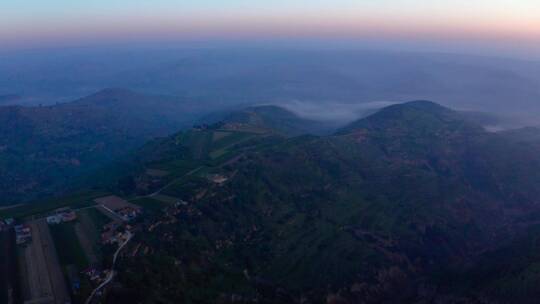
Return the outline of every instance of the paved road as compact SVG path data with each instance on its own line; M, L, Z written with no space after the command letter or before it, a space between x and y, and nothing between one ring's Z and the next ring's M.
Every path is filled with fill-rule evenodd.
M108 208L104 205L99 205L95 207L98 209L113 221L124 221L124 219L112 210Z
M131 240L134 235L134 234L128 232L129 234L127 238L118 248L114 254L113 259L112 267L105 281L100 284L96 289L94 289L86 301L85 304L87 304L91 303L96 293L99 291L112 281L116 273L116 272L115 268L118 255L120 252L125 246Z
M24 205L25 204L20 203L22 204L17 204L6 206L4 206L0 207L0 211L3 210L5 210L17 207Z

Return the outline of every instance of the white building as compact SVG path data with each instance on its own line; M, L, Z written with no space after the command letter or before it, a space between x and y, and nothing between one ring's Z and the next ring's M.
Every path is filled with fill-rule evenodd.
M60 224L62 221L62 216L58 215L51 215L53 216L48 216L46 219L47 223L52 225L55 224Z

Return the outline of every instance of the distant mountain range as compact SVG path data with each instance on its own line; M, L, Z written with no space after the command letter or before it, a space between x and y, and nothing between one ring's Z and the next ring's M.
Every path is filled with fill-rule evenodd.
M132 188L142 194L160 190L162 194L186 201L179 221L138 236L153 254L125 260L119 287L109 294L110 303L128 303L134 299L144 302L231 303L535 303L540 278L537 274L540 201L540 153L536 132L523 131L491 133L465 115L428 101L415 101L385 108L338 130L333 136L282 136L271 127L284 125L260 118L259 113L287 114L273 108L251 109L229 116L226 122L185 131L148 144L139 152L140 170L132 176ZM162 180L154 174L160 172Z
M18 95L13 94L10 94L6 95L0 95L0 105L15 104L22 99L22 97Z
M486 57L449 54L355 50L300 50L247 48L241 49L219 48L207 49L157 48L149 49L127 48L101 50L97 49L40 50L3 55L0 61L0 94L9 94L15 92L23 97L22 103L45 104L69 101L92 93L106 86L122 87L148 93L164 93L203 101L209 105L234 105L301 101L316 104L322 102L355 104L376 101L403 101L417 99L435 100L445 105L477 111L504 113L518 113L529 118L537 118L540 111L538 103L540 96L540 63L536 62Z

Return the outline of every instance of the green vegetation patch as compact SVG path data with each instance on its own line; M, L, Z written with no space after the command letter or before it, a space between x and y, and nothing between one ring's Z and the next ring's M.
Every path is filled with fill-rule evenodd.
M64 267L68 265L75 265L82 270L89 266L88 260L84 251L81 246L74 227L74 223L64 223L62 224L49 226L55 244L60 262Z
M202 131L190 131L192 132L187 132L182 135L180 139L181 143L186 146L190 148L191 154L194 159L202 159L206 158L209 152L211 145L213 136L212 132Z
M88 191L86 192L81 192L59 198L55 198L41 201L36 201L9 209L0 210L0 218L7 218L11 217L16 218L25 218L34 215L46 213L59 208L68 206L75 209L94 205L93 199L106 195L107 193L103 191Z
M162 193L171 196L177 197L183 200L189 201L195 197L200 193L201 189L205 189L210 183L206 178L195 176L190 175L182 179L166 188Z
M180 159L182 160L177 160L165 162L157 163L152 163L152 167L153 166L161 170L165 170L169 172L171 176L175 177L184 175L191 171L199 166L199 162L188 159L186 160Z
M213 159L217 158L225 154L230 151L233 146L241 142L248 140L254 136L253 134L244 132L232 132L231 135L221 139L214 142L213 141L212 150L210 153L210 157Z
M161 211L162 209L171 205L171 204L160 200L152 199L154 198L144 197L146 198L142 198L131 201L133 203L143 208L145 212L153 213L157 213Z
M102 212L99 210L95 208L90 208L88 209L82 210L81 212L87 215L92 221L96 227L102 227L112 221L111 220L111 219Z
M224 138L232 134L230 132L222 131L215 131L217 132L213 132L213 138L212 136L213 142L214 142Z
M165 195L161 194L159 194L154 196L153 195L153 199L169 204L173 204L179 201L179 198Z

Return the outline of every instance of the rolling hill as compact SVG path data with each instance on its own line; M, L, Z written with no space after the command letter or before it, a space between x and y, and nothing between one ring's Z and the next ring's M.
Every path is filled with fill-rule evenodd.
M87 173L141 145L149 139L170 134L189 125L205 112L200 104L182 100L174 97L145 95L121 89L106 89L90 96L71 102L48 106L27 107L19 106L10 106L0 107L0 166L2 170L0 177L0 205L39 197L46 194L57 194L66 190L68 181L73 178Z
M257 105L235 110L230 110L226 112L219 113L215 113L204 118L203 121L210 124L219 124L221 128L232 129L243 129L257 131L263 133L271 132L290 137L306 134L329 134L339 126L339 123L314 120L303 118L297 114L282 107L275 105Z
M520 271L532 273L539 258L530 251L515 251L519 248L533 248L538 223L535 216L540 210L540 158L534 146L513 144L505 135L486 131L457 112L428 101L416 101L388 107L366 118L357 121L329 136L304 135L290 138L258 132L246 134L244 130L228 130L221 125L179 133L143 148L141 160L146 169L142 175L133 176L139 191L152 193L157 188L143 189L149 178L158 184L159 194L171 199L184 201L178 219L139 236L138 241L154 253L123 260L120 285L109 294L109 303L127 303L135 299L141 302L239 303L495 303L514 298L525 304L535 289L515 289L512 284L520 279ZM503 267L509 272L496 274L498 256L509 260ZM532 274L527 276L529 287L540 280ZM160 198L150 197L143 200L148 206ZM490 280L481 279L484 273L491 273Z
M227 47L203 48L158 46L154 49L132 47L116 49L99 49L39 50L4 54L0 63L0 95L18 93L26 104L48 104L58 101L67 101L90 94L106 86L122 87L149 93L163 93L199 99L209 103L236 105L266 102L271 103L293 101L312 102L343 102L352 104L375 101L391 101L421 99L437 100L444 104L457 108L465 107L471 110L501 113L518 113L535 120L538 116L540 66L538 62L465 55L353 49L347 50L309 50L278 48Z

